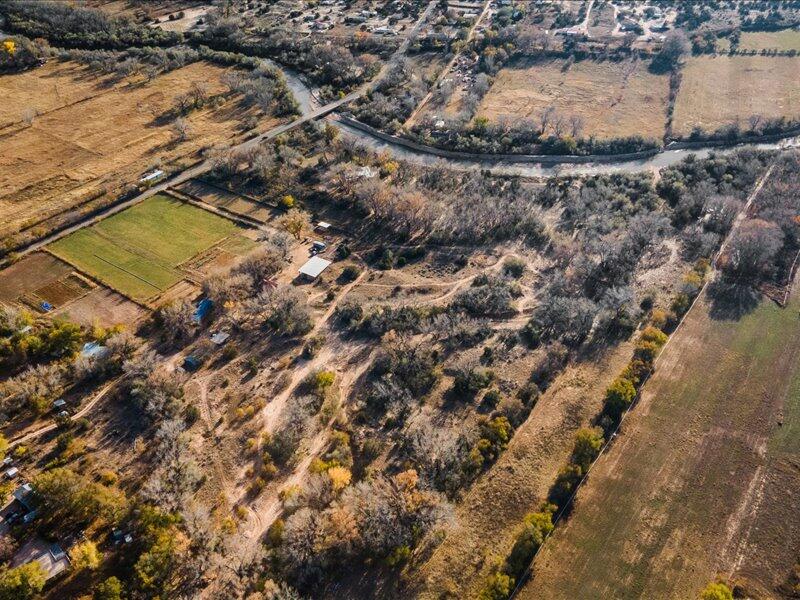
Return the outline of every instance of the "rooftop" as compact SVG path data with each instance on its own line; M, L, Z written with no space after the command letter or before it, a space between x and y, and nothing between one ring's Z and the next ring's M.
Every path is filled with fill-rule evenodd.
M302 275L312 278L317 278L331 263L331 261L322 258L318 256L314 256L307 261L304 265L300 267L299 272Z

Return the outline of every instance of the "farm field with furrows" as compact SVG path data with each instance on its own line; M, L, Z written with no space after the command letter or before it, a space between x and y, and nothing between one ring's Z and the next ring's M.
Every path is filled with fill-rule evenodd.
M533 566L533 578L518 598L640 597L691 598L720 572L760 595L785 587L796 562L800 528L793 516L799 511L800 478L798 474L800 417L798 400L800 389L800 301L796 291L785 309L766 299L751 313L736 321L714 316L714 305L705 296L662 355L655 376L646 384L642 397L612 449L602 458L575 502L573 517L549 541Z
M221 246L221 250L231 249L234 253L243 252L254 246L240 236L236 225L228 220L166 196L154 196L146 201L100 222L92 227L78 231L56 242L49 247L50 252L112 288L134 299L142 301L161 294L184 277L181 266L200 253L214 246Z
M0 0L0 600L799 600L800 586L800 0L558 0Z

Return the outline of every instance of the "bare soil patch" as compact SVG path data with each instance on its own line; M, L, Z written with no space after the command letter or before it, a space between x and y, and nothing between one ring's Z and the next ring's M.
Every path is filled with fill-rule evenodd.
M72 266L44 252L37 252L27 256L18 262L0 272L0 302L13 302L22 296L44 286L49 285L70 274L73 270Z

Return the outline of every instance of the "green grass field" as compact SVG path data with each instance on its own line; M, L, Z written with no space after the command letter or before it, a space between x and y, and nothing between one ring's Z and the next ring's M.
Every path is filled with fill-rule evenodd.
M623 433L606 456L602 458L578 496L573 516L559 528L537 559L534 578L519 595L519 599L614 598L697 598L700 590L721 571L745 578L751 588L770 595L792 571L800 541L800 523L796 523L800 475L793 465L800 457L800 304L798 293L784 310L767 299L739 320L713 319L706 304L697 305L665 351L654 377L644 386L642 399L623 426Z
M52 244L48 249L55 255L89 274L110 287L137 300L145 300L162 292L184 277L177 266L228 237L239 238L237 225L225 219L174 199L158 195L104 220L92 227L80 230Z

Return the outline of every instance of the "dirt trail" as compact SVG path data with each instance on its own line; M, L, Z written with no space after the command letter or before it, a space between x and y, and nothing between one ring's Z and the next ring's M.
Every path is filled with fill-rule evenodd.
M314 437L309 444L304 457L294 468L292 472L273 491L258 498L252 506L243 502L246 495L243 476L239 478L238 502L246 506L249 514L248 521L243 530L243 534L248 541L241 550L243 556L252 556L265 533L281 513L282 503L279 497L280 491L301 484L305 477L312 460L323 448L327 440L328 427L324 427ZM306 361L292 370L290 382L285 389L272 399L262 410L263 431L267 433L275 432L287 403L304 379L316 369L324 368L337 370L346 366L349 360L358 350L363 348L363 343L345 343L336 336L331 336L330 340L313 359ZM354 281L348 284L320 317L307 337L312 337L329 327L329 322L337 307L347 295L368 273L368 269L364 269ZM366 360L355 372L347 371L340 381L340 392L345 399L351 385L369 364Z

